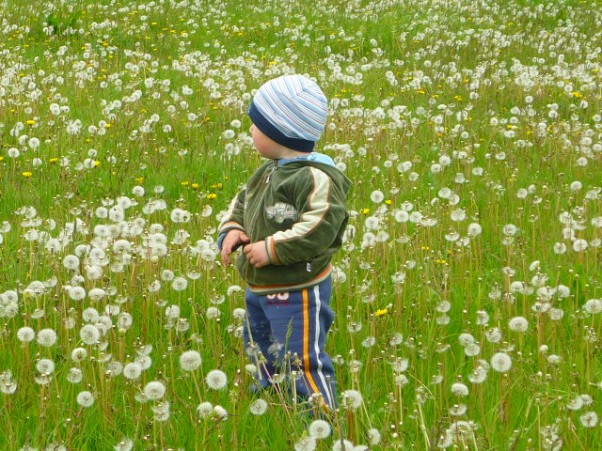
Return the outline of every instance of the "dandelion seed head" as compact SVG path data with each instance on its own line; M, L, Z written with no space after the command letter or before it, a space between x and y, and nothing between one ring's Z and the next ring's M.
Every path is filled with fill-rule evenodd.
M41 373L45 374L49 374L53 373L55 368L55 364L53 360L44 358L39 360L36 363L36 369Z
M496 372L505 373L511 369L512 365L512 361L511 357L507 354L502 352L498 352L492 356L491 361L491 366Z
M260 416L264 414L267 411L268 405L266 401L260 398L261 399L257 399L250 404L249 409L250 413L256 416Z
M63 265L66 269L73 270L78 270L80 265L80 261L78 257L75 255L68 255L64 257L63 261Z
M215 319L219 318L221 316L221 312L218 307L213 306L211 306L207 308L206 314L207 318L212 320Z
M521 316L517 316L512 318L511 318L509 322L509 329L514 332L526 332L529 324L527 319Z
M136 380L141 376L143 369L139 362L130 362L125 365L122 371L123 376L127 379L132 380Z
M17 332L17 338L22 342L31 342L35 337L35 332L33 328L26 326L22 326Z
M456 404L451 407L450 406L449 412L451 416L456 416L454 417L460 416L464 416L467 411L467 406L464 404Z
M90 391L82 391L80 392L79 392L76 398L77 403L81 406L85 408L92 406L94 403L95 399L93 395Z
M451 385L451 392L455 395L461 397L463 397L468 396L469 392L468 388L465 384L458 382Z
M75 362L80 362L84 361L87 357L88 356L88 352L85 348L79 347L77 347L72 350L71 355L71 359Z
M331 432L331 427L329 423L325 420L317 419L312 422L309 426L308 430L310 436L319 439L324 439L330 436Z
M130 451L135 448L134 447L134 442L133 440L128 438L124 438L114 447L115 451Z
M222 420L226 420L228 416L228 412L227 411L224 407L220 405L217 405L213 407L213 413L217 418Z
M181 354L179 361L181 368L185 371L193 371L200 367L202 360L201 356L199 352L194 350L189 350Z
M470 223L467 229L467 234L468 232L469 236L474 237L480 235L482 232L482 227L480 224L476 223Z
M100 340L101 334L97 327L91 324L85 324L80 330L80 337L83 343L88 345L92 345L96 344Z
M356 390L347 390L341 393L342 401L343 406L352 410L356 410L360 408L363 402L363 398L360 392Z
M173 279L172 284L172 288L176 291L182 291L186 289L188 285L188 282L186 278L182 277L177 277Z
M602 312L602 299L589 299L584 305L584 309L587 313L592 314L597 314Z
M578 395L578 396L573 397L567 404L567 409L574 411L580 410L584 407L584 403L582 397Z
M484 326L488 324L489 320L489 315L486 311L482 310L480 310L476 312L477 316L476 323L477 325Z
M90 301L94 302L98 302L105 298L107 294L105 290L101 288L96 287L89 290L88 295ZM90 280L95 280L97 279L91 278L89 277Z
M486 332L486 336L487 340L491 343L496 343L500 342L502 338L502 334L499 328L495 327L490 329Z
M147 399L152 400L157 400L162 399L166 391L166 387L162 382L158 381L151 381L146 384L143 391Z
M376 190L371 193L370 198L373 203L378 203L376 204L383 202L385 197L383 192L379 190Z
M468 357L474 357L480 354L481 348L477 343L469 343L464 349L465 355Z
M49 347L53 346L56 342L58 337L54 329L46 328L39 331L37 335L36 340L38 344L44 347Z
M138 357L137 355L135 362L139 364L142 368L144 370L146 370L150 368L152 364L152 360L150 356L148 355L139 355Z
M215 369L208 372L205 379L208 387L214 390L219 390L224 389L227 385L228 379L226 374L222 371L218 369Z
M572 244L573 250L576 252L582 252L588 249L589 245L589 243L584 239L575 239Z
M459 335L458 340L461 346L466 346L470 344L475 343L475 339L473 335L469 333L463 333Z
M369 428L367 432L367 439L370 446L377 446L381 443L382 436L379 430L375 428Z
M586 428L593 428L597 426L599 422L599 418L597 413L593 411L589 411L580 416L579 419L582 426Z
M313 451L315 450L317 446L317 442L315 438L310 436L305 436L295 443L294 448L295 451Z
M212 403L206 401L201 403L197 406L197 414L201 420L207 418L212 415L213 411L213 407L214 408Z
M561 363L562 359L559 355L555 354L551 354L547 356L547 359L548 363L555 365Z
M344 439L337 439L334 443L332 449L334 451L352 451L354 450L354 446L352 442L348 440Z
M77 384L80 383L83 379L83 373L81 369L79 368L73 367L68 370L67 375L67 381L73 384Z

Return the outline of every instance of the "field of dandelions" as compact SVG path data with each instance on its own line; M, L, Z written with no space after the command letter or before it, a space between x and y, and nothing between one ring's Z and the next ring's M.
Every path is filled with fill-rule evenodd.
M602 252L602 14L599 2L568 0L344 0L297 2L286 0L94 0L2 0L0 12L0 449L48 450L241 449L349 450L353 449L592 450L602 444ZM337 315L327 348L336 363L340 406L330 422L310 415L311 407L288 396L283 377L273 392L253 394L252 366L241 343L245 285L234 269L221 266L215 229L231 198L261 163L252 147L246 110L255 89L272 77L293 72L313 76L330 98L329 126L317 150L330 155L355 183L349 202L351 217L344 247L335 258L333 307Z

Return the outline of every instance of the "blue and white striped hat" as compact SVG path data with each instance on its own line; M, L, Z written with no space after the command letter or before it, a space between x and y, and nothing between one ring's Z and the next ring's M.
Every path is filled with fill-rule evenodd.
M328 104L326 96L317 84L311 80L301 75L285 75L269 81L262 85L255 95L248 112L249 116L257 128L274 141L287 147L298 151L311 152L324 131L328 112Z

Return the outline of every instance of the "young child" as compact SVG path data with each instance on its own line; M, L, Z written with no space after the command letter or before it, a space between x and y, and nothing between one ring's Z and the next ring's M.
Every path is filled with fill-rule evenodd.
M258 368L257 381L263 389L275 382L272 376L286 374L294 384L296 394L306 400L320 394L324 405L333 408L337 406L334 367L325 349L326 336L335 317L329 304L332 290L331 257L341 247L343 234L348 221L346 202L351 182L336 166L330 157L312 150L324 131L328 110L327 99L318 85L303 75L286 75L267 82L256 93L248 112L253 124L250 130L257 153L270 160L262 165L233 200L219 228L219 243L223 264L231 265L231 254L242 245L244 250L237 258L237 268L249 286L246 292L247 320L244 329L245 347Z

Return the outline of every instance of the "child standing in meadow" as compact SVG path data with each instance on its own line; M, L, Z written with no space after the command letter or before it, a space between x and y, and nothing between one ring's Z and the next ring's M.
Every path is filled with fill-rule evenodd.
M332 289L331 256L342 246L342 236L348 221L346 202L351 182L336 166L330 157L312 150L324 131L328 110L327 99L318 85L303 75L286 75L267 82L256 93L248 112L253 124L250 130L257 153L270 160L262 165L233 200L219 228L219 243L223 263L230 266L232 253L241 245L244 251L237 257L237 268L249 286L246 292L247 317L244 332L245 348L257 365L257 382L264 389L274 383L274 374L285 374L293 380L296 394L306 400L317 394L330 409L336 406L336 390L333 364L325 349L326 337L334 318L330 305Z

